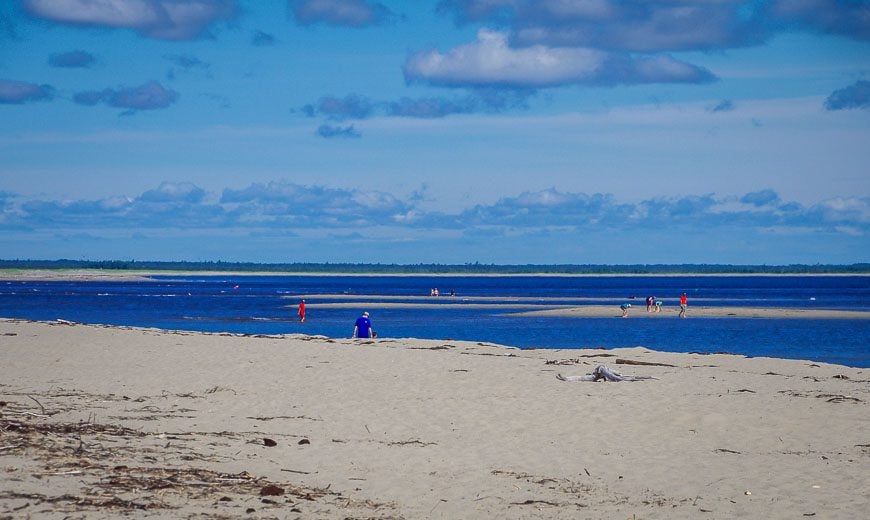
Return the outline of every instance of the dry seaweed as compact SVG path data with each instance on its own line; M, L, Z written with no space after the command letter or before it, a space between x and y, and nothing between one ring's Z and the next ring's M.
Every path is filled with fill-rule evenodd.
M275 482L246 472L226 473L203 467L190 467L190 460L214 460L215 456L197 452L196 438L218 435L242 443L244 435L227 432L159 434L91 420L72 423L32 418L22 419L6 417L4 408L4 416L0 418L0 455L21 457L20 468L7 466L6 470L16 473L15 481L48 479L53 484L64 478L67 485L62 487L40 486L39 492L13 486L0 491L0 503L7 512L14 511L32 515L49 512L96 514L112 517L136 511L189 509L193 499L197 509L210 510L219 503L231 517L237 517L244 505L254 498L264 507L281 507L290 504L301 513L305 502L316 503L317 509L330 508L370 516L373 509L394 508L393 504L368 503L351 500L328 488L317 488L284 481ZM357 511L346 511L349 506ZM50 489L59 489L55 495Z

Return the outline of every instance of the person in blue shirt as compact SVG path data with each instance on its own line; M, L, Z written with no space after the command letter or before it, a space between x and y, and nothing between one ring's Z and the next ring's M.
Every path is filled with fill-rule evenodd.
M368 312L364 312L355 322L352 338L373 338L374 334Z
M628 309L632 307L630 303L622 303L624 304L620 305L620 309L622 310L622 317L627 319L628 315Z

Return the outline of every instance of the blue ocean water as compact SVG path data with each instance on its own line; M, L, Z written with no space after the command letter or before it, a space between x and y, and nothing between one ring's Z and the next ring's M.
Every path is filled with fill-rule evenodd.
M870 368L870 319L783 319L691 317L691 305L814 308L870 311L870 276L604 276L597 277L525 276L155 276L153 281L0 281L0 317L51 320L59 318L79 322L171 329L252 334L299 333L349 338L355 318L364 310L370 311L375 329L382 338L408 337L480 341L530 348L644 347L671 352L718 352L819 361ZM675 307L682 291L689 297L689 319L617 319L619 303L631 302L643 311L645 296L654 295ZM512 312L537 309L542 305L580 305L601 304L614 305L614 318L515 317ZM369 302L459 304L430 307L364 305ZM295 306L304 295L308 306L306 323L297 322ZM430 288L438 287L442 296L429 299ZM326 303L345 303L345 307L322 307ZM489 302L487 309L474 305ZM454 290L456 297L443 296Z

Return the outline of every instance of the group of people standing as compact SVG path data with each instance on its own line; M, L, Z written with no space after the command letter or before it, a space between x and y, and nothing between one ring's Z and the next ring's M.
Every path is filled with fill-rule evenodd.
M660 313L663 304L662 300L657 299L655 296L650 296L646 298L646 309L648 313ZM687 309L687 297L686 293L682 293L680 297L680 311L678 316L681 318L685 318ZM620 305L623 319L628 317L628 310L633 306L629 303L624 303Z
M377 337L376 331L374 332L368 312L363 312L361 316L356 319L351 338L369 339ZM646 298L646 307L648 313L660 313L662 308L663 302L654 296L650 296ZM680 311L678 317L685 318L687 309L687 297L686 293L682 293L680 297ZM305 302L302 298L298 306L298 315L300 323L305 321ZM633 306L629 303L624 303L620 305L623 319L628 317L628 310ZM437 295L437 289L432 290L433 295Z

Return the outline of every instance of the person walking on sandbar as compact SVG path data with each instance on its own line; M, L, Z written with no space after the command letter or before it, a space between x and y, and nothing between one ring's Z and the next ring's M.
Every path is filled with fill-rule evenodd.
M686 316L687 304L687 297L686 293L682 293L680 299L680 308L679 317L681 318L685 318Z

